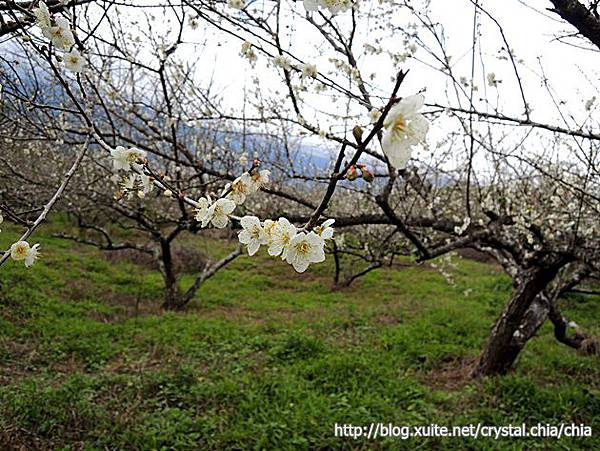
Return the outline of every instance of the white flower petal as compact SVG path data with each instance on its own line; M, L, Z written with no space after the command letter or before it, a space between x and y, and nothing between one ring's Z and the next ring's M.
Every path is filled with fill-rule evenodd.
M250 229L254 226L259 226L260 228L260 220L255 216L244 216L240 221L241 224L244 229Z
M250 256L254 255L258 250L260 248L260 244L256 241L253 241L249 243L247 249Z
M310 263L306 260L302 259L303 260L295 259L292 264L295 270L299 273L303 273L308 268L309 264Z
M382 147L385 154L394 168L401 169L405 168L407 163L411 157L412 151L410 144L405 141L407 140L400 140L394 139L393 133L388 132L383 136Z

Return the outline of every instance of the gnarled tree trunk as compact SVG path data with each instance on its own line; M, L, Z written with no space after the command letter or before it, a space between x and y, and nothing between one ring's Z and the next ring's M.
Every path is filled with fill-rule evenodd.
M558 264L549 266L535 267L525 270L514 290L511 298L493 327L484 350L472 375L476 377L497 374L504 374L510 369L529 338L537 331L547 316L546 300L543 291L549 283L556 275L562 265Z

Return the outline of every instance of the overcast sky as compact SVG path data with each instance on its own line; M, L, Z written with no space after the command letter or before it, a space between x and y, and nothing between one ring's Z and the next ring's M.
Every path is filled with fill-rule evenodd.
M596 92L598 53L558 42L555 38L569 27L545 9L551 5L547 0L532 0L525 2L517 0L483 0L482 4L502 25L506 37L518 60L526 94L533 110L533 115L540 120L559 121L558 115L547 104L549 99L541 80L542 76L541 65L560 100L569 102L569 106L582 113L583 106ZM523 110L512 66L501 49L504 45L497 26L482 13L480 45L485 67L478 61L476 65L475 83L483 96L483 89L487 89L487 98L494 100L497 93L487 85L487 74L493 72L500 81L497 91L499 103L507 113L521 114ZM433 15L444 27L455 73L470 78L471 66L471 49L473 18L473 4L467 0L432 0ZM253 68L239 57L240 41L231 38L225 44L205 50L205 58L216 61L210 72L205 70L204 76L211 76L233 102L239 98L252 73L258 73L263 80L275 77L273 70L267 70L260 64ZM435 71L414 59L407 61L403 67L412 70L402 89L402 95L425 89L428 102L445 103L445 80ZM306 44L306 59L311 61L310 51L312 44L321 44L322 38L307 26L299 30L299 39ZM389 77L393 72L391 67L382 56L374 64L381 86L389 86ZM313 60L320 69L328 66L326 59ZM367 8L369 1L363 0L361 8ZM415 56L428 59L421 51ZM363 32L362 38L369 42Z

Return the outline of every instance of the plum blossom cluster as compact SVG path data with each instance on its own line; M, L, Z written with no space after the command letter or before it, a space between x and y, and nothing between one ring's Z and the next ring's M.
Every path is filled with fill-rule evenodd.
M283 260L292 265L297 272L304 272L311 263L317 263L325 260L324 246L325 240L333 238L333 219L326 221L320 226L311 231L300 231L287 219L282 217L275 221L267 218L263 223L257 216L245 216L240 219L233 216L234 211L238 205L242 205L249 196L257 192L269 182L269 170L257 170L258 162L255 161L252 169L226 185L220 197L213 201L210 196L202 197L196 202L195 219L204 227L211 225L216 228L226 228L232 219L239 220L242 229L238 236L240 243L246 245L248 253L251 257L259 250L260 246L267 246L269 255L274 256L280 256Z
M425 118L419 111L424 105L424 95L418 94L403 99L391 108L384 121L384 134L382 142L382 148L390 163L394 168L403 169L406 165L412 154L412 148L416 145L424 143L429 126L428 122ZM373 118L377 115L374 113Z
M311 231L300 231L287 219L282 217L275 221L267 218L263 223L255 216L243 216L240 221L243 230L239 232L238 238L241 243L247 246L248 255L252 256L259 250L260 246L266 246L268 254L272 256L280 256L282 260L292 265L295 270L300 273L304 272L310 264L322 262L326 259L324 251L325 241L332 238L334 231L331 225L335 222L331 218Z
M143 173L143 163L147 155L145 151L133 147L128 149L122 146L118 146L110 151L113 162L113 170L118 171L130 172L134 170L137 171L121 178L117 175L114 181L118 181L121 189L115 194L115 198L119 199L123 197L128 197L133 194L137 194L138 198L143 198L154 189L154 179Z
M258 170L256 167L259 162L255 162L252 169L226 185L220 197L213 202L210 196L202 197L196 202L195 219L200 222L202 227L206 227L210 224L216 228L224 228L229 224L231 215L232 215L237 205L242 205L246 200L248 196L257 192L269 182L270 171L266 170Z
M330 13L335 14L340 12L344 12L356 6L358 2L355 0L303 0L304 7L308 11L314 12L320 9L327 9Z
M247 59L251 64L255 64L258 58L257 54L254 50L252 43L248 41L246 41L242 44L240 54Z
M289 58L282 55L278 55L273 57L271 61L275 66L283 69L289 71L293 69L297 70L301 76L301 80L303 81L307 79L315 79L318 77L319 73L316 65L308 63L297 65L293 64ZM244 45L242 48L242 52L244 52ZM248 55L246 53L246 57L250 59Z
M50 12L45 2L40 1L38 7L33 10L36 21L42 32L43 36L50 40L53 45L64 52L62 57L64 65L67 69L77 73L82 72L86 62L80 52L75 47L75 36L72 30L69 20L65 17L54 17Z

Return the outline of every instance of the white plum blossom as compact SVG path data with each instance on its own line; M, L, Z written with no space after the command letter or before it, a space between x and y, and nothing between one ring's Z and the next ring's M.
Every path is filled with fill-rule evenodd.
M586 111L591 111L593 105L595 104L596 100L596 96L592 96L591 98L586 101L584 106Z
M269 183L270 177L270 170L261 170L259 171L255 171L251 176L254 186L255 192L265 187Z
M229 7L236 9L240 9L240 10L244 8L245 4L244 0L228 0L227 3Z
M273 231L277 224L277 222L270 219L266 219L263 224L263 227L267 236L270 242Z
M201 197L197 202L197 206L195 210L195 217L196 221L201 222L203 222L207 214L209 207L211 203L209 198Z
M205 227L210 222L215 228L225 228L229 222L229 215L235 210L236 204L232 200L225 198L220 198L211 205L208 208L202 222L202 227Z
M142 174L138 175L138 176L140 187L138 191L138 195L139 197L143 197L154 190L154 180L152 177Z
M469 217L465 217L463 221L462 225L454 227L454 232L458 235L462 235L468 228L471 223L471 218Z
M325 260L324 245L323 239L312 231L308 233L303 232L299 233L292 238L289 245L286 257L286 261L292 265L297 272L301 273L305 271L311 263L318 263Z
M44 36L51 40L52 44L61 49L68 50L75 44L74 36L70 28L69 20L63 17L60 17L55 20L56 25L48 28L42 29Z
M9 251L11 258L15 261L24 261L25 267L30 267L39 256L39 244L35 244L32 248L27 241L18 241L12 245Z
M369 111L369 117L372 123L375 123L380 119L381 115L381 111L375 108Z
M240 205L244 203L246 199L246 196L256 192L255 183L249 173L245 173L233 181L230 185L228 184L225 188L226 191L229 190L229 192L226 196L238 205Z
M252 43L248 41L245 41L242 45L240 54L249 60L251 64L253 64L257 61L258 57L256 53L253 48Z
M122 170L128 171L131 170L131 166L135 164L146 157L146 152L142 150L135 148L126 149L122 146L117 146L116 148L111 150L111 155L113 159L113 167L115 171Z
M487 82L490 87L494 87L498 85L501 81L497 79L495 73L491 72L487 74Z
M353 0L303 0L304 6L307 11L317 11L319 8L323 9L327 9L333 14L345 11L353 7L356 2Z
M247 245L248 254L251 256L257 252L261 245L267 245L269 238L263 227L262 227L259 219L255 216L245 216L239 221L244 230L239 232L238 236L240 243Z
M86 64L86 62L84 58L81 54L77 49L74 49L69 52L64 54L63 58L65 67L73 72L77 73L81 73Z
M132 191L135 189L136 183L136 174L132 174L127 177L124 177L121 182L121 188L127 192Z
M318 74L318 71L316 65L307 63L302 66L302 79L309 78L316 78Z
M42 29L46 29L51 27L51 18L50 13L46 4L42 1L40 1L37 8L33 9L33 13L36 19L37 25Z
M289 70L291 69L291 61L287 57L280 55L278 55L272 59L274 65L280 67L284 69Z
M335 222L335 219L327 219L322 225L315 227L314 232L324 240L327 240L332 238L334 233L334 229L330 226Z
M26 267L28 267L32 266L35 261L39 258L39 244L35 244L28 251L24 262Z
M404 98L398 103L392 107L385 119L384 126L385 131L382 143L382 147L385 154L394 168L403 169L410 158L413 146L418 144L424 142L429 125L428 121L418 112L422 107L424 103L424 96L419 94Z
M281 255L281 259L285 259L287 255L291 241L297 235L297 230L295 226L289 222L290 221L283 217L273 224L265 224L265 227L269 233L268 253L272 256L276 256Z

